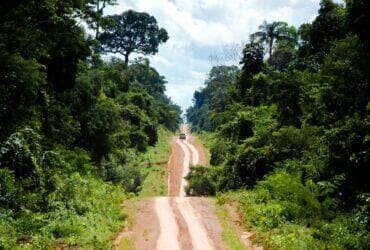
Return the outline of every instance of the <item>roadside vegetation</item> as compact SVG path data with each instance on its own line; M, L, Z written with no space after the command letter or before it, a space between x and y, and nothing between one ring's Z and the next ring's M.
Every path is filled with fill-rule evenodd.
M103 16L104 6L116 2L95 0L82 1L68 0L64 1L39 0L35 1L1 1L0 6L0 208L0 249L15 249L19 248L44 249L63 247L109 249L114 236L127 222L121 206L123 201L148 189L151 172L134 166L151 157L153 162L167 157L168 145L163 141L180 125L180 108L172 103L164 93L166 81L150 64L149 60L142 58L129 61L129 55L133 52L144 54L156 54L159 45L169 39L166 31L158 27L155 19L146 13L128 11L118 16ZM115 50L126 51L124 60L113 58L102 61L101 54ZM113 48L114 40L119 39L135 39L141 42ZM90 37L80 25L84 21L96 35ZM134 23L127 27L118 21L127 18ZM159 166L154 172L162 177L165 173ZM162 184L158 193L166 192ZM139 22L140 30L136 29Z
M223 206L217 206L216 209L216 214L220 221L220 223L223 229L222 233L222 237L227 247L231 250L242 250L246 249L245 244L243 243L239 233L236 229L235 226L236 226L234 221L230 221L230 215L226 208Z
M144 179L142 183L140 192L139 193L139 197L147 197L162 196L166 196L168 191L167 180L167 173L166 166L170 156L171 152L171 140L174 135L174 133L162 127L158 131L158 143L154 146L150 146L146 152L138 156L136 159L140 159L141 167L139 164L140 173Z
M202 133L211 152L211 167L193 167L188 177L189 181L188 193L196 195L217 195L220 204L230 203L237 207L246 228L256 232L255 238L267 247L289 249L370 249L369 218L370 207L369 184L370 127L369 68L368 1L346 1L345 7L330 0L322 0L317 17L310 23L301 25L298 29L283 22L263 23L252 36L249 43L245 45L240 68L236 66L217 66L212 69L203 89L194 93L194 104L187 111L187 118L193 130Z

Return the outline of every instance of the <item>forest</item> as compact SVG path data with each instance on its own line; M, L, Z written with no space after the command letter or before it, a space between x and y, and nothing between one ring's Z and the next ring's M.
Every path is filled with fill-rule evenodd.
M192 203L206 204L206 196L218 206L229 205L236 208L243 229L253 232L253 240L267 249L370 249L370 182L369 159L370 153L369 0L347 0L342 3L331 0L321 0L317 15L312 21L296 27L281 21L265 21L250 34L242 52L240 65L216 65L209 71L203 88L194 92L192 106L186 110L186 119L192 130L188 141L174 137L183 121L181 108L166 95L167 79L153 65L148 58L155 55L171 36L152 14L122 8L121 14L107 15L106 8L120 4L114 0L1 0L0 5L0 249L111 249L117 233L130 227L131 214L123 210L144 196L154 197L168 205L173 197L166 196L171 182L165 165L170 162L171 141L177 140L176 170L185 169L195 157L205 159L202 142L210 149L210 166L190 166L186 190L176 197L180 205L195 197ZM163 218L175 220L179 214L195 210L189 202L187 211L180 211L179 205L173 218L171 205ZM202 230L201 220L186 224L190 233ZM147 210L157 216L153 202ZM182 172L174 183L183 184ZM162 164L152 167L153 160Z
M6 0L0 2L0 240L0 249L16 249L21 246L32 249L48 249L57 247L58 243L100 249L108 248L112 234L120 230L126 220L121 210L121 203L131 193L137 193L144 178L139 171L130 164L143 152L158 142L158 131L175 131L181 122L180 107L174 104L165 94L166 79L151 66L148 59L138 57L134 60L128 60L132 52L141 55L152 55L157 53L159 45L167 41L168 35L165 29L159 28L156 19L148 14L129 10L119 15L103 16L104 7L115 4L115 0L65 0L61 1L47 0L22 1ZM122 20L129 20L123 28ZM110 52L113 56L103 60Z
M273 249L370 249L369 201L370 112L369 77L369 1L349 0L342 5L329 0L322 0L316 18L310 23L306 23L297 28L284 22L265 22L253 33L244 48L240 66L220 65L212 68L203 88L194 93L193 104L187 111L186 116L193 130L201 135L211 150L211 167L193 167L188 177L189 184L187 192L192 195L216 195L219 203L237 202L244 225L256 231L256 237Z

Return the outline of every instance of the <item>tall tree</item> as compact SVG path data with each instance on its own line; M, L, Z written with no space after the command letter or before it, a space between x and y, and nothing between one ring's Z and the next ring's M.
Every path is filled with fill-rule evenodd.
M162 28L159 28L155 18L144 12L137 12L132 10L128 10L120 15L107 16L107 23L104 27L104 31L99 37L100 43L101 41L103 51L122 54L124 56L126 65L128 64L130 54L134 52L145 54L145 55L157 53L159 44L166 42L169 38L166 30Z
M89 17L87 21L90 26L95 32L95 37L98 38L100 32L100 28L103 20L103 12L105 8L109 5L113 5L116 4L117 0L89 0L91 1L89 11Z
M263 67L263 63L264 51L262 45L258 43L248 43L250 44L246 44L244 50L243 48L242 58L240 62L241 66L242 64L242 69L241 76L239 80L239 87L241 88L241 92L244 94L247 88L249 87L250 81L253 77L255 75L261 71L262 71Z
M86 40L82 29L77 24L76 17L81 18L85 17L87 9L85 5L76 0L57 1L43 0L22 1L2 0L0 4L0 105L0 140L10 135L21 124L31 121L39 112L39 108L46 104L46 99L50 100L54 95L55 91L62 92L74 86L79 62L87 57L89 53L89 44Z
M368 27L369 23L369 1L363 0L355 0L353 1L347 0L347 9L346 11L347 23L349 30L357 34L363 43L368 47L369 45L369 31Z
M344 8L340 5L335 3L331 0L322 0L320 4L319 14L314 21L310 24L303 24L300 28L301 45L302 45L299 49L299 55L305 58L306 62L308 58L313 58L314 63L319 64L321 63L327 53L328 53L334 42L340 39L345 38L347 32L345 22L345 13Z
M243 48L242 57L240 64L242 64L243 74L244 74L249 77L254 75L258 73L262 70L263 66L263 59L264 55L263 48L260 44L256 43L248 43L250 44L246 44L244 50Z
M205 88L199 91L195 91L193 96L194 106L189 108L186 115L189 122L193 124L193 129L202 129L211 131L221 124L225 123L223 117L219 115L229 108L229 106L233 104L236 90L235 85L235 81L239 71L238 67L234 66L217 66L212 68L205 82Z
M251 35L251 40L252 42L256 42L265 43L267 46L270 59L271 57L275 41L279 40L283 40L290 41L294 39L289 31L289 28L286 22L278 22L276 21L271 23L267 23L265 20L263 24L259 26L259 31L256 32Z

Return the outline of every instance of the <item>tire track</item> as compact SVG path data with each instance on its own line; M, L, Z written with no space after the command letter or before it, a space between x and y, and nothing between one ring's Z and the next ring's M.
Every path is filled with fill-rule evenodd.
M183 169L182 174L180 187L180 191L179 196L181 197L185 197L186 195L185 188L187 184L187 182L185 178L184 180L185 175L186 177L190 171L189 165L190 163L190 152L188 148L182 141L178 140L177 139L177 143L181 148L184 153L184 157L182 167Z
M185 140L184 143L188 148L191 151L192 165L195 166L199 164L199 154L197 150L194 145Z
M157 243L157 250L180 250L178 238L179 232L178 225L175 219L175 216L169 203L169 197L157 197L155 200L155 204L156 214L158 215L160 230L160 234Z
M199 153L194 145L190 141L177 139L176 143L179 147L180 152L176 151L183 156L180 166L182 169L180 179L181 177L179 191L177 197L159 197L155 198L155 209L159 222L160 233L156 243L156 249L160 250L164 249L165 250L169 249L173 250L184 249L209 250L215 249L214 243L211 239L203 222L201 213L193 206L191 201L195 199L201 199L198 197L186 197L185 188L188 182L184 178L190 171L190 163L195 166L199 164ZM168 179L169 177L168 184L173 182L169 179L174 177L174 175L169 174ZM188 128L183 125L182 130L185 134Z
M211 242L208 237L207 233L203 226L201 222L200 214L196 212L196 211L190 203L191 198L185 197L180 197L176 198L175 197L177 206L186 222L190 235L193 247L193 249L200 250L209 250L214 249Z

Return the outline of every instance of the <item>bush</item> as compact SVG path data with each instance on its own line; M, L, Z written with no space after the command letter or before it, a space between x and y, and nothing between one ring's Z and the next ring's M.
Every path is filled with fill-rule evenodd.
M55 177L58 173L60 164L60 160L55 152L51 151L42 151L40 143L42 137L32 129L26 128L14 133L13 133L3 145L0 151L0 160L2 167L2 180L3 184L1 189L5 196L13 197L7 205L16 211L20 209L29 209L33 211L46 210L48 206L48 202L47 198L48 194L54 191L55 185ZM20 196L14 196L16 191L24 194ZM10 184L14 182L17 184Z
M137 149L141 152L144 152L148 146L148 137L143 132L138 130L139 131L132 131L129 136L130 136L131 147L133 147Z
M60 159L62 166L60 166L64 173L72 173L77 172L81 174L88 174L93 172L94 168L89 155L85 150L79 148L75 148L72 150L66 149L65 147L59 146L52 150L57 154L59 159Z
M257 181L264 177L264 175L270 172L273 168L272 161L268 158L269 154L266 149L255 148L247 146L237 153L236 157L235 162L231 161L229 164L235 165L236 172L242 181L243 184L251 188L255 183Z
M233 139L235 141L242 141L247 138L253 136L253 122L250 117L248 112L239 112L233 120L221 126L220 127L220 134L224 137L229 139Z
M158 134L157 127L155 125L151 124L146 124L144 127L144 131L147 136L149 140L148 142L149 146L155 146L158 140Z
M320 212L323 208L315 196L309 189L313 187L303 185L298 178L284 172L278 172L268 176L263 180L258 182L253 190L224 193L217 196L219 203L223 204L232 199L237 201L240 205L239 210L243 217L244 224L252 226L257 235L262 236L265 245L272 248L295 249L368 249L370 236L368 228L369 223L368 219L369 207L366 203L359 209L348 214L341 214L337 213L333 221L325 220L320 216Z
M316 198L299 180L292 176L288 174L283 172L279 172L271 175L262 181L258 183L255 190L259 196L259 198L267 201L270 200L275 200L282 204L284 208L284 215L287 220L291 221L305 219L313 219L320 216L320 204Z
M240 198L243 212L246 220L262 230L270 230L279 227L287 222L294 223L312 223L316 220L320 213L320 204L312 193L294 177L284 172L281 172L270 175L265 179L258 182L254 190L243 192Z
M143 182L144 177L141 175L140 170L134 167L124 167L123 170L123 176L122 180L125 191L129 192L138 193L140 192L142 187L141 186Z
M0 152L0 161L2 167L6 167L12 171L17 179L29 178L34 175L37 171L37 165L38 158L41 152L41 147L40 143L41 137L34 129L29 128L25 128L10 135L8 139L3 143Z
M0 201L1 207L6 208L18 207L17 202L19 198L18 195L19 191L20 191L15 181L14 175L9 169L3 168L5 169L0 169Z
M289 223L286 223L277 228L273 230L268 234L267 233L266 245L270 246L274 248L285 249L303 249L301 250L310 249L327 249L328 246L333 247L321 241L316 238L314 234L315 230L302 225Z
M197 196L208 195L214 195L216 191L216 182L215 177L212 173L212 169L208 167L199 166L195 166L197 167L192 166L189 173L186 177L188 184L185 191L186 191L187 195Z
M234 151L235 145L229 142L225 141L223 142L225 143L214 143L210 149L211 157L210 161L211 165L216 166L220 165L225 162L229 153L230 152ZM233 147L234 145L234 149Z
M99 175L104 181L109 182L116 184L122 184L126 192L130 192L137 193L140 191L143 178L140 173L139 169L138 169L117 163L112 156L113 159L103 160L100 166L100 170Z
M121 203L126 197L120 186L106 183L91 176L82 176L78 173L61 176L55 181L55 191L48 195L49 205L49 211L45 212L32 212L26 209L20 213L16 214L8 210L1 210L0 215L0 249L17 249L17 246L27 243L27 248L34 249L41 249L58 247L57 242L61 242L66 244L70 247L94 248L105 249L109 247L112 233L117 231L121 228L125 218L122 214Z

